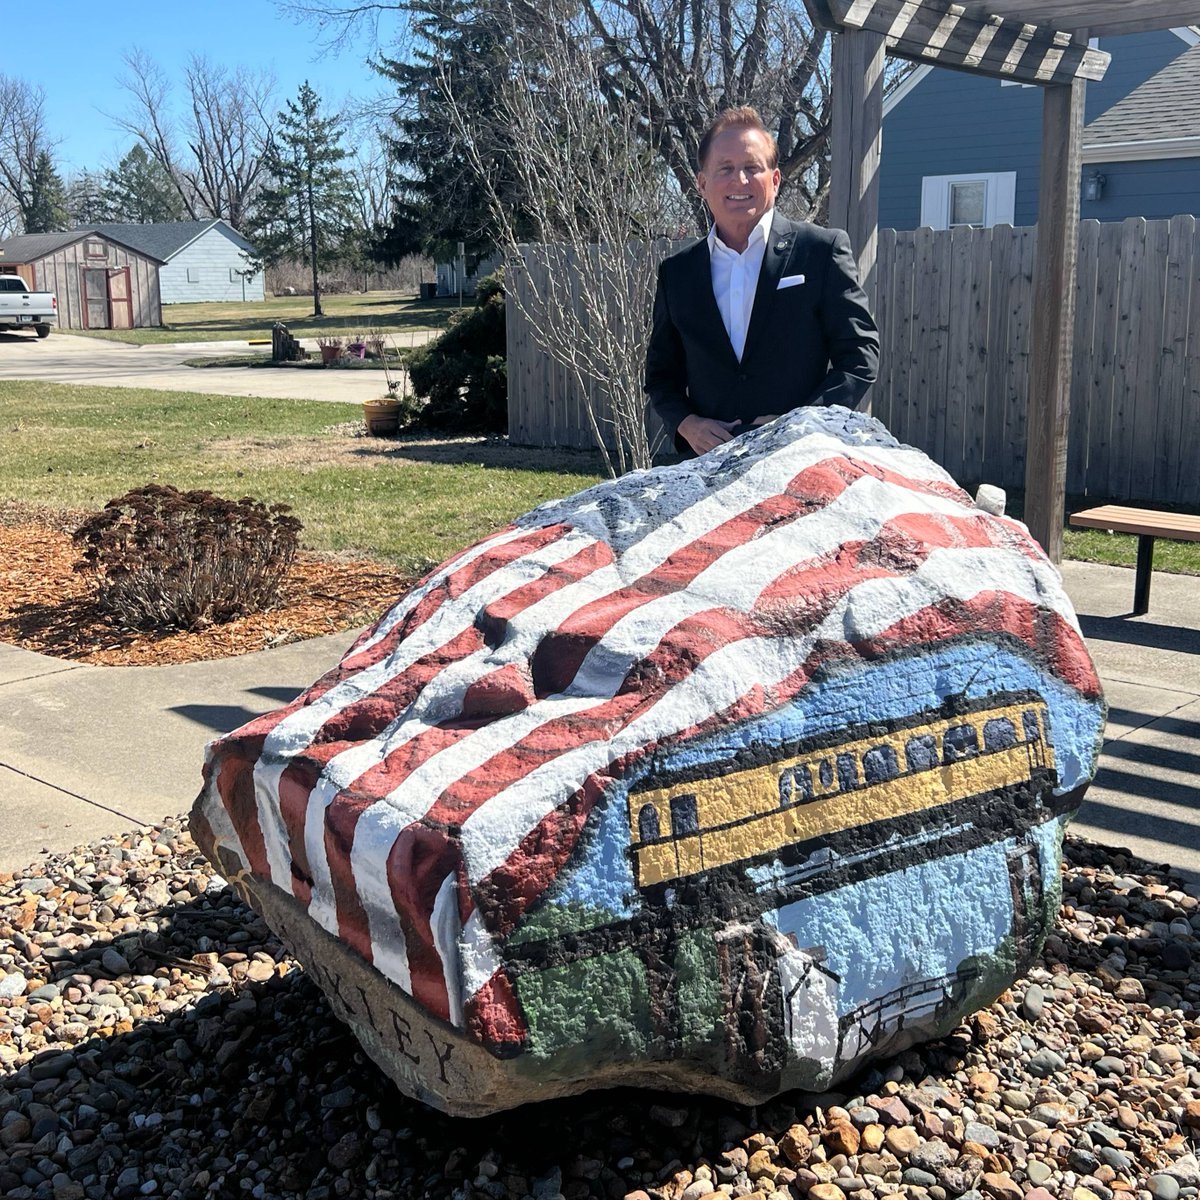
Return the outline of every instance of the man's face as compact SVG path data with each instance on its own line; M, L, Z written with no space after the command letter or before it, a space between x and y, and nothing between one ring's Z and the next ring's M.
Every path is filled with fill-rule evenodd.
M744 237L774 204L781 178L779 168L770 168L771 148L767 136L758 129L732 126L718 134L713 140L697 178L697 184L720 232L731 232Z

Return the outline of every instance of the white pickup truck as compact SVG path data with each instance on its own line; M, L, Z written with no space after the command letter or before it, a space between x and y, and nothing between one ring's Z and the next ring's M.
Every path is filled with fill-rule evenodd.
M32 291L20 276L9 274L0 274L0 330L33 329L39 338L46 338L58 321L56 296L52 293Z

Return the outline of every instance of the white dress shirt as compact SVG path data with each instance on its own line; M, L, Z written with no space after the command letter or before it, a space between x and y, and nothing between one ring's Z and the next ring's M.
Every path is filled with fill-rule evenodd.
M721 317L738 361L742 358L759 276L770 231L773 212L770 208L751 231L746 249L740 254L727 246L718 236L715 224L710 228L708 236L713 291Z

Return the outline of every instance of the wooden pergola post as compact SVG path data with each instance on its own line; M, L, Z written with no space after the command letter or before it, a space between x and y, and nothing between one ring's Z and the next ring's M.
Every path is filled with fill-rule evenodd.
M860 281L873 306L878 243L879 174L882 143L883 88L886 48L884 35L860 30L845 30L834 36L831 61L833 89L829 225L846 230L857 257Z
M1055 564L1061 561L1066 488L1067 448L1075 310L1083 119L1086 83L1079 78L1070 83L1043 88L1043 122L1032 322L1032 339L1027 418L1027 445L1025 483L1025 518L1031 532Z

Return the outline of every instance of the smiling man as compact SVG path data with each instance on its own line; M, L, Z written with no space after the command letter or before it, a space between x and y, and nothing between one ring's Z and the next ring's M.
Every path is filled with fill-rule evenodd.
M739 107L721 112L700 141L697 186L714 220L707 238L665 260L660 267L646 362L646 391L654 408L682 453L702 454L751 427L799 406L838 404L856 408L876 377L879 349L878 333L858 280L855 260L846 233L784 218L773 207L781 180L776 142L753 107Z

